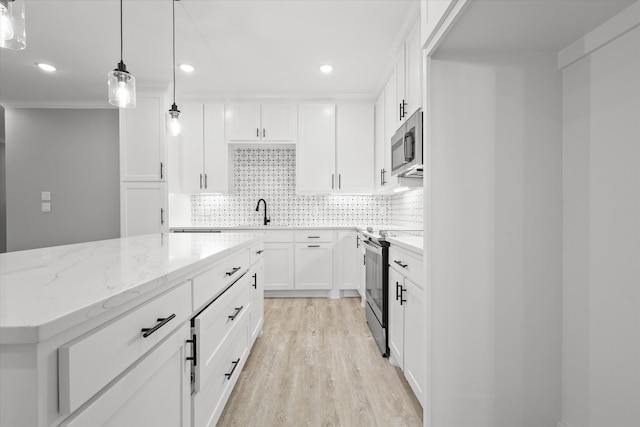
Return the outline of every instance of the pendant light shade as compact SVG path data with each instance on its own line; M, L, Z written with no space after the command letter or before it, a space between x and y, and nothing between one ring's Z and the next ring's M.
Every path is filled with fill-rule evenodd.
M0 48L5 48L15 50L22 50L26 48L25 10L24 0L0 0Z
M127 71L126 66L122 60L123 52L123 31L122 0L120 0L120 41L121 59L116 68L108 74L108 83L109 103L120 108L134 108L136 105L136 96L135 77Z
M169 135L173 136L177 136L181 133L182 127L179 118L180 112L175 102L175 92L176 94L175 85L175 71L176 67L175 62L175 2L176 0L172 0L172 19L173 25L172 29L173 65L173 103L171 108L168 112L166 116L166 130Z

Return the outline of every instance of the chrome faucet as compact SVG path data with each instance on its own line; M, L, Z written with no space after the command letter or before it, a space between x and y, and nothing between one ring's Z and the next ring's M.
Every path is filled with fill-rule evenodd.
M260 202L263 202L264 204L264 225L267 225L270 221L271 220L267 218L267 204L265 200L266 199L259 199L259 200L255 210L259 212Z

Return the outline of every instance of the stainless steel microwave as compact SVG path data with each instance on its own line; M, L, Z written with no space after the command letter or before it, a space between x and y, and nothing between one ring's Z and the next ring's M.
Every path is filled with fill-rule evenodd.
M391 156L392 176L407 177L423 177L423 117L422 110L418 109L412 116L410 116L394 135L391 142Z

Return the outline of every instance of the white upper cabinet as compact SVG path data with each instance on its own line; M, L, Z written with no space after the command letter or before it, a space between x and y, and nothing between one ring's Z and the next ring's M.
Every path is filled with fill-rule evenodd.
M290 104L235 104L230 106L227 115L228 137L229 142L280 142L291 143L295 141L295 106Z
M336 108L337 113L336 122L336 167L337 181L334 187L334 191L349 193L373 193L372 169L374 164L374 106L370 104L339 104Z
M326 193L373 193L374 129L374 105L368 104L300 104L298 114L297 181L297 192L303 194Z
M120 171L121 181L160 181L165 179L165 138L163 118L164 114L164 94L150 94L137 97L137 107L132 109L120 109Z
M374 179L376 191L380 191L384 188L385 182L385 178L386 157L390 156L387 149L385 134L385 95L383 90L377 100L375 106L375 125L374 134L375 156L375 166ZM388 177L391 174L386 174Z
M420 42L422 46L431 51L446 28L451 22L445 24L445 20L449 21L451 19L450 15L454 16L459 12L459 8L468 0L440 0L436 1L426 0L421 0L421 27ZM458 10L452 14L454 7Z
M296 152L296 192L301 193L327 193L332 191L336 185L335 168L335 149L336 133L335 129L336 117L336 109L334 104L299 104L298 109L298 144Z
M181 183L182 191L188 193L224 193L228 191L227 147L225 143L225 108L223 104L185 103L182 108L183 130L180 137L181 151Z
M404 43L398 56L395 65L394 72L390 78L393 83L395 91L395 96L389 100L387 96L388 89L385 89L385 98L387 103L395 105L393 110L389 110L394 121L392 126L393 130L391 135L405 122L408 117L421 107L422 99L422 86L421 82L422 78L422 51L420 43L420 21L416 20Z

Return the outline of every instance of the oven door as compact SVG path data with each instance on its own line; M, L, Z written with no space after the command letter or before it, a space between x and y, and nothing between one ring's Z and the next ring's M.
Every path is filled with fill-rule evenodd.
M368 241L363 241L365 252L365 260L366 264L365 279L366 288L365 290L367 303L371 308L382 327L386 327L386 320L384 314L384 297L385 293L383 279L383 248Z

